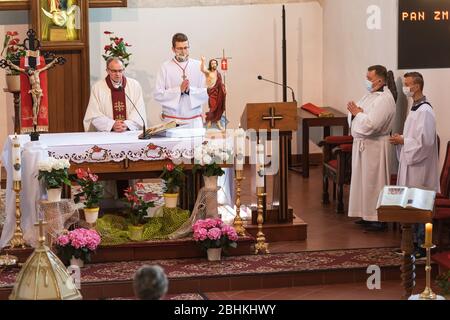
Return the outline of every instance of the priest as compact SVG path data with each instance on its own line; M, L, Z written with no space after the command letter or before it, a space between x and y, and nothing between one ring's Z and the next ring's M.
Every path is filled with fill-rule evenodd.
M177 33L172 38L172 50L174 54L173 58L163 63L157 76L153 98L162 105L162 116L163 121L176 120L182 123L186 123L188 127L195 128L199 128L203 127L202 111L202 105L208 101L208 97L205 77L200 68L200 61L189 58L189 44L188 37L182 33Z
M358 103L348 102L349 124L354 139L352 153L352 172L348 216L353 217L361 217L366 229L374 231L382 230L387 226L378 221L376 206L379 193L385 185L389 184L390 178L389 166L390 148L389 137L393 124L396 107L396 89L392 71L388 72L384 66L376 65L368 68L366 79L366 87L368 92Z
M146 114L141 85L135 80L123 75L125 69L122 61L116 57L110 57L106 62L106 67L107 77L99 81L93 85L89 102L83 122L85 131L107 131L122 132L128 130L142 130L143 124L146 123Z

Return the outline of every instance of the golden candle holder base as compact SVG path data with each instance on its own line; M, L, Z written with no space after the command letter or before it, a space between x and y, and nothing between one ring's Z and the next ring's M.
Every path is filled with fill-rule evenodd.
M236 232L239 236L244 236L246 232L244 227L243 225L243 221L240 215L241 199L240 200L241 188L241 181L246 178L243 175L243 170L237 170L235 171L236 191L236 215L234 219L233 226L235 228Z
M23 232L21 226L21 218L20 201L21 181L13 181L13 190L15 193L16 201L15 199L16 207L16 213L15 211L16 219L16 225L13 237L10 241L10 247L13 248L17 248L19 247L24 248L26 247L25 242L23 238Z
M432 291L431 286L431 249L435 248L436 246L432 244L424 244L423 243L422 248L426 249L426 257L427 255L425 271L426 271L426 286L423 292L419 295L419 299L422 300L436 300L438 296Z
M268 247L268 243L266 243L265 235L264 234L262 230L263 228L263 200L266 195L264 188L265 187L257 187L257 195L258 199L257 206L257 217L258 231L256 237L257 242L255 245L255 254L262 253L270 253Z

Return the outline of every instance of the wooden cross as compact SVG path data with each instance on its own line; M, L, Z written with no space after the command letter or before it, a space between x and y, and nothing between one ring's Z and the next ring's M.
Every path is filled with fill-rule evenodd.
M39 228L39 242L42 244L44 244L45 241L44 226L48 224L48 223L44 221L42 220L44 219L40 218L38 223L35 223L34 226L38 226Z
M268 116L264 114L263 113L262 119L265 120L270 120L270 126L271 128L275 128L275 121L278 120L282 120L284 117L281 115L276 115L276 112L275 107L270 107L269 110L269 114Z

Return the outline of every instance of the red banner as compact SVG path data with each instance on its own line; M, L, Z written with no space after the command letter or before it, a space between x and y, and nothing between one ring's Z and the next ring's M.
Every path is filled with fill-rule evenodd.
M31 90L34 90L34 93L37 100L41 100L36 102L39 107L37 111L37 122L36 131L42 132L43 131L48 132L48 108L47 71L39 72L38 70L45 67L45 59L41 55L40 62L34 74L26 74L22 72L20 73L21 95L21 133L28 133L34 131L33 124L33 102ZM23 56L20 60L20 68L28 70L28 67L25 67L25 59Z

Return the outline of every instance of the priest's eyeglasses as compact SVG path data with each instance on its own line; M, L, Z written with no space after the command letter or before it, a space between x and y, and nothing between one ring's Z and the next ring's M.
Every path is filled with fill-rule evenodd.
M121 73L125 70L123 69L117 69L119 70L109 69L108 67L108 70L112 73Z
M184 46L186 47L175 47L175 50L180 51L184 50L188 50L189 48L189 46Z

